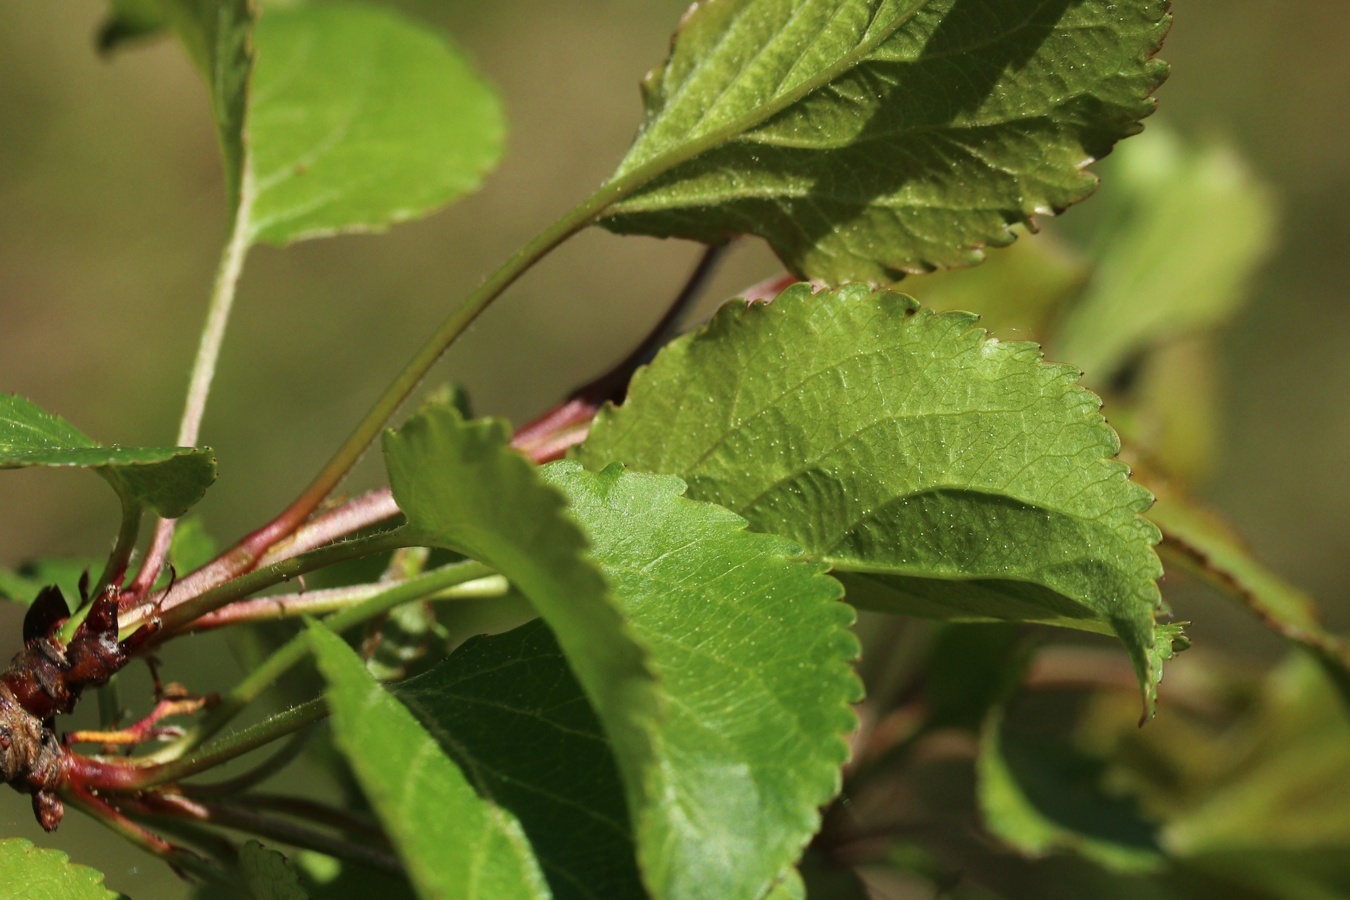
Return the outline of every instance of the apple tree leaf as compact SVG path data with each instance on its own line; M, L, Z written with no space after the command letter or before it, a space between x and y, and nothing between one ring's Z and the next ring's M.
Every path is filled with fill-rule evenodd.
M648 648L664 715L659 720L650 800L635 816L639 859L647 886L655 897L760 897L784 879L801 884L791 868L820 824L819 809L840 790L840 768L847 758L845 735L857 726L850 704L861 699L861 686L849 667L859 648L848 628L854 612L839 601L842 591L821 565L800 559L800 548L781 538L746 531L744 519L714 505L686 500L680 479L628 473L617 465L593 475L571 461L544 467L544 478L567 495L570 513L581 523L630 625Z
M45 411L27 399L13 395L0 395L0 468L51 467L91 468L113 485L125 502L148 506L166 518L177 518L200 499L216 478L216 462L209 449L179 447L161 448L137 448L101 445L59 417Z
M283 854L254 840L248 840L240 847L238 865L250 894L257 900L309 900L309 893L304 889L300 869Z
M1105 787L1106 764L1074 748L1064 735L1040 735L1009 727L1002 704L991 711L982 729L977 767L979 803L986 828L1027 857L1040 858L1056 852L1071 851L1116 872L1144 872L1157 870L1166 864L1157 824L1149 821L1132 798L1112 795Z
M29 841L17 838L0 839L0 881L7 896L32 900L113 900L121 895L104 888L102 873L88 867L72 863L64 852L36 847Z
M538 619L503 634L472 638L429 672L397 685L393 690L481 792L512 812L526 831L555 898L635 897L644 895L622 781L602 728L550 630Z
M385 9L341 3L268 9L260 18L254 36L258 54L247 107L248 188L252 194L247 226L252 240L278 244L350 230L376 230L423 215L475 189L502 154L504 119L496 94L460 51L434 31Z
M903 273L977 263L983 246L1011 243L1010 225L1058 211L1090 194L1097 180L1085 170L1154 109L1150 96L1165 77L1167 66L1153 58L1169 25L1166 0L702 0L685 14L668 59L645 82L645 116L635 141L612 182L639 185L613 204L602 224L610 230L718 242L737 232L761 235L795 274L828 282L892 280Z
M222 156L229 218L234 221L241 204L243 175L246 163L246 143L244 133L248 87L254 59L250 36L256 17L251 0L162 0L159 11L171 26L183 45L191 62L205 81Z
M549 892L525 834L515 816L476 792L465 776L403 705L369 674L359 656L336 635L316 623L308 630L318 664L328 685L325 695L331 710L336 741L396 847L420 896L427 898L546 898Z
M855 605L935 618L1041 622L1118 635L1134 663L1150 713L1161 659L1170 653L1155 634L1154 613L1159 609L1157 529L1140 516L1153 499L1114 458L1120 443L1099 412L1100 400L1077 384L1078 370L1044 361L1036 344L998 342L976 327L971 314L926 312L906 296L856 285L813 295L809 285L795 285L769 304L730 303L705 327L672 343L634 379L624 406L601 411L578 457L593 470L618 460L642 470L677 474L688 482L691 496L720 504L746 517L754 529L798 540L812 558L832 565Z
M658 698L642 645L625 621L602 573L589 553L585 535L566 511L565 497L542 480L536 467L509 446L510 431L504 423L486 419L465 423L456 409L432 404L384 438L384 452L394 498L423 544L454 550L496 568L525 595L552 631L596 711L615 750L632 808L646 805L646 774L655 760L652 731L658 715Z

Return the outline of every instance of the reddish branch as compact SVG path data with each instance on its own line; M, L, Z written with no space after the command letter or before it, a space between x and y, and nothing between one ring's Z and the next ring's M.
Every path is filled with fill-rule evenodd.
M157 597L151 588L159 566L147 566L124 592L115 584L100 592L68 642L59 637L70 612L59 588L44 587L30 608L24 622L24 647L0 677L0 777L16 789L31 794L36 817L45 829L54 831L64 815L60 793L120 828L130 822L99 793L123 793L129 808L154 808L158 797L142 771L126 760L103 760L74 753L55 731L55 716L71 712L85 688L105 685L138 649L144 651L163 627L160 615L267 563L274 563L341 538L399 513L386 490L372 492L310 519L311 509L300 515L294 508L241 540L236 546ZM713 270L722 248L709 248L660 322L622 362L600 377L575 390L561 405L518 431L511 443L538 463L555 459L585 438L592 419L604 403L622 401L633 376L676 333L685 314ZM157 733L155 723L164 715L188 712L201 704L194 699L187 708L180 697L163 701L141 724L121 733L76 733L76 740L148 739ZM181 851L137 826L129 826L149 849L171 856ZM125 614L134 609L148 614L128 616L129 624L139 621L142 625L124 640L119 640L119 610ZM228 618L225 608L205 615Z
M0 776L20 790L32 794L35 815L46 830L53 830L60 821L64 810L56 792L68 784L68 753L53 731L55 716L71 712L85 687L104 685L128 661L130 654L159 628L154 620L123 641L118 641L118 605L116 588L109 588L94 600L88 614L68 643L63 644L56 635L69 613L62 592L54 586L42 589L24 619L24 646L0 678Z

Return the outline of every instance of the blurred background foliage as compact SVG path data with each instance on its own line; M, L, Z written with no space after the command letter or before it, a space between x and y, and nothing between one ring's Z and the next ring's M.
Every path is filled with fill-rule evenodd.
M221 461L221 479L198 509L213 533L227 539L257 525L292 498L445 312L488 270L603 179L621 156L640 118L637 79L662 58L684 0L515 1L495 4L403 0L402 10L447 30L472 53L503 95L511 126L506 161L481 192L441 214L379 236L350 236L252 252L202 433ZM1181 401L1168 430L1172 463L1237 524L1265 562L1320 600L1333 630L1350 631L1350 367L1350 307L1342 300L1350 275L1350 134L1349 5L1247 0L1181 0L1163 56L1174 66L1157 117L1186 142L1226 141L1272 186L1280 214L1268 263L1240 285L1250 304L1216 339L1173 345L1130 388ZM226 223L217 149L202 86L172 41L147 42L101 59L93 48L103 3L11 4L0 37L0 390L25 395L104 442L152 445L171 441ZM517 285L443 362L434 380L465 384L478 411L523 422L617 358L654 322L700 252L692 245L594 233L571 242ZM1189 752L1167 772L1184 781L1203 771L1221 782L1258 738L1201 739L1168 719L1168 696L1191 690L1194 704L1280 712L1279 691L1310 674L1290 669L1274 684L1220 700L1205 692L1207 652L1273 666L1283 647L1246 614L1173 578L1163 588L1199 647L1170 665L1160 720L1138 737L1101 726L1082 739L1119 759L1109 777L1161 805L1157 784L1138 788L1148 760L1184 742ZM0 487L0 565L11 568L36 555L100 556L111 543L117 516L113 496L87 475L29 469L4 474ZM58 843L137 896L169 896L177 881L162 867L71 816ZM779 269L763 247L743 243L733 250L710 288L705 309ZM1182 818L1178 840L1215 872L1233 864L1204 843L1224 808L1211 804ZM226 653L206 675L187 667L191 647L168 655L166 677L210 690L236 677ZM1047 229L1062 236L1089 234L1112 202L1109 180L1098 196ZM0 807L5 833L38 838L25 799L5 791ZM1049 870L1058 885L1096 883L1072 860ZM18 612L6 609L3 653L18 649ZM903 284L922 300L959 274ZM1002 338L1023 338L1015 315L986 321ZM378 460L367 460L353 488L378 480ZM901 861L914 872L943 866L921 854ZM1259 209L1237 204L1232 218L1259 216ZM1122 411L1117 424L1127 432L1141 427ZM1062 271L1065 286L1076 279L1071 259ZM1010 261L1002 288L1019 282ZM1107 396L1122 384L1094 382ZM1055 336L1073 347L1067 327Z

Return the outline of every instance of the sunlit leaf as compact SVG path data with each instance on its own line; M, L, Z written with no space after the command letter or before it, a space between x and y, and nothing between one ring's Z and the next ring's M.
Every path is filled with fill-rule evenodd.
M15 838L0 839L0 880L5 896L27 900L112 900L121 896L103 887L103 874L89 867L71 863L64 852L39 848L26 840Z
M654 790L636 817L639 855L646 884L656 897L758 897L779 883L801 885L791 867L820 823L818 809L837 793L847 750L843 736L857 726L850 706L862 693L849 665L859 648L847 628L853 612L839 601L840 587L818 565L800 560L799 548L780 538L747 532L743 519L715 506L684 500L679 479L626 473L618 465L594 475L567 461L544 468L545 479L564 491L628 620L648 648L663 712L657 736L657 764L648 775Z
M426 213L476 188L501 155L504 123L497 96L460 51L436 33L388 10L355 4L326 4L267 9L256 28L257 63L252 82L247 125L250 206L247 227L252 239L275 244L342 231L379 229Z
M336 740L398 850L420 895L425 898L548 898L548 890L521 826L514 816L478 793L407 709L373 679L358 656L339 637L315 623L309 631L318 664L328 684L326 695L332 714Z
M384 439L384 451L394 498L426 545L446 547L491 565L513 582L550 626L615 747L631 805L642 806L647 793L646 774L653 764L652 730L658 714L655 689L642 646L622 618L618 603L588 550L584 535L566 512L564 496L543 481L537 469L522 455L508 447L510 432L504 423L488 420L465 423L455 408L431 405Z
M686 12L668 61L650 76L645 87L646 114L638 136L613 179L643 185L612 206L603 224L616 231L719 241L736 232L762 235L795 273L832 282L893 279L902 273L976 262L983 246L1010 243L1009 225L1062 209L1089 194L1097 182L1084 167L1131 133L1154 106L1149 96L1165 77L1166 65L1152 59L1168 26L1167 0L1054 0L1038 4L1004 0L704 0Z
M1157 530L1139 515L1152 501L1147 491L1129 481L1127 467L1112 458L1120 447L1094 396L1077 385L1077 369L1044 362L1036 345L990 340L969 315L924 313L906 296L854 286L813 296L808 285L797 285L769 304L730 304L700 331L674 342L635 379L624 407L601 413L579 455L592 469L619 460L639 469L676 474L688 480L691 496L721 504L749 519L754 529L788 536L837 570L854 605L940 618L1024 620L1119 635L1134 662L1149 708L1158 671L1154 615L1159 606Z
M30 401L14 395L0 395L0 468L49 467L92 468L110 482L127 501L148 506L164 517L177 518L199 500L216 478L216 464L210 450L184 447L158 448L136 448L100 445L62 419L45 411Z

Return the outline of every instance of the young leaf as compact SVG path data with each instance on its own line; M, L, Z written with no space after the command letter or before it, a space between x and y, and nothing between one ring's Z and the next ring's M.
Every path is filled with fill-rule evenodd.
M1149 511L1149 518L1162 529L1163 537L1160 552L1165 560L1191 570L1223 592L1239 600L1271 629L1289 641L1307 649L1326 669L1350 705L1350 641L1328 632L1322 624L1320 611L1312 599L1268 569L1254 557L1234 530L1217 515L1174 491L1158 489L1159 503Z
M818 809L839 791L839 768L848 756L844 736L857 726L850 705L862 696L849 664L859 650L848 628L853 612L838 600L842 592L820 565L801 560L799 548L780 538L746 531L743 519L713 505L682 499L684 484L677 479L625 473L620 465L592 475L570 461L546 466L543 477L566 494L572 515L582 524L627 619L648 648L665 714L658 725L656 766L649 772L650 800L635 816L644 881L656 897L757 897L782 880L800 885L791 867L820 823Z
M510 813L476 792L459 769L442 751L411 714L368 673L359 657L335 634L314 623L309 632L319 666L328 684L326 695L333 717L335 738L395 844L422 898L451 898L548 897L548 889L519 822Z
M1053 354L1083 368L1096 383L1106 383L1121 367L1150 346L1222 323L1246 297L1254 272L1271 249L1277 217L1272 193L1248 168L1232 148L1216 142L1189 148L1170 132L1151 124L1147 136L1124 145L1103 168L1109 167L1109 185L1086 217L1089 227L1084 237L1090 256L1099 261L1085 293L1070 308L1057 326Z
M1149 711L1157 676L1154 612L1159 607L1157 530L1139 515L1152 500L1114 457L1119 442L1098 411L1099 399L1077 385L1078 370L1044 362L1033 343L1001 343L985 335L969 314L922 312L909 297L856 285L812 296L809 285L795 285L770 304L730 304L700 331L676 341L635 378L625 406L601 412L579 457L593 469L617 460L641 469L681 475L695 498L717 502L744 516L756 530L788 536L843 574L850 602L884 610L951 619L1035 621L1117 634L1134 661Z
M612 180L642 184L612 207L603 224L614 231L719 241L734 233L759 234L798 275L836 283L848 280L888 281L901 274L977 262L983 245L1010 243L1009 225L1060 210L1090 193L1097 181L1083 168L1131 133L1153 108L1150 96L1166 75L1166 65L1152 59L1168 27L1167 0L1055 0L1036 4L1007 0L702 0L686 13L668 60L644 85L646 113L636 141Z
M177 518L199 500L216 478L216 464L209 449L185 448L131 448L100 445L62 419L45 411L30 401L14 395L0 395L0 469L38 466L92 468L112 484L126 501L147 505L166 518Z
M343 231L381 229L393 223L416 218L475 189L501 156L504 122L497 96L462 54L439 35L392 12L357 4L327 4L268 9L256 27L257 60L248 112L249 184L254 194L248 227L253 240L276 244Z
M524 456L509 448L509 430L503 423L487 420L465 423L454 408L432 405L384 438L384 451L394 498L425 545L446 547L493 566L514 583L550 626L614 745L630 802L636 808L646 804L646 773L653 764L652 730L659 703L642 646L626 624L603 576L588 552L585 537L566 513L563 495L542 481L538 471Z
M113 900L121 896L103 887L103 874L89 867L71 863L65 853L36 847L29 841L16 838L0 839L0 880L6 896L31 900Z
M539 619L507 633L471 639L430 672L398 685L393 689L484 796L490 796L520 820L556 898L636 897L644 894L637 868L633 836L620 776L602 728L549 629Z

